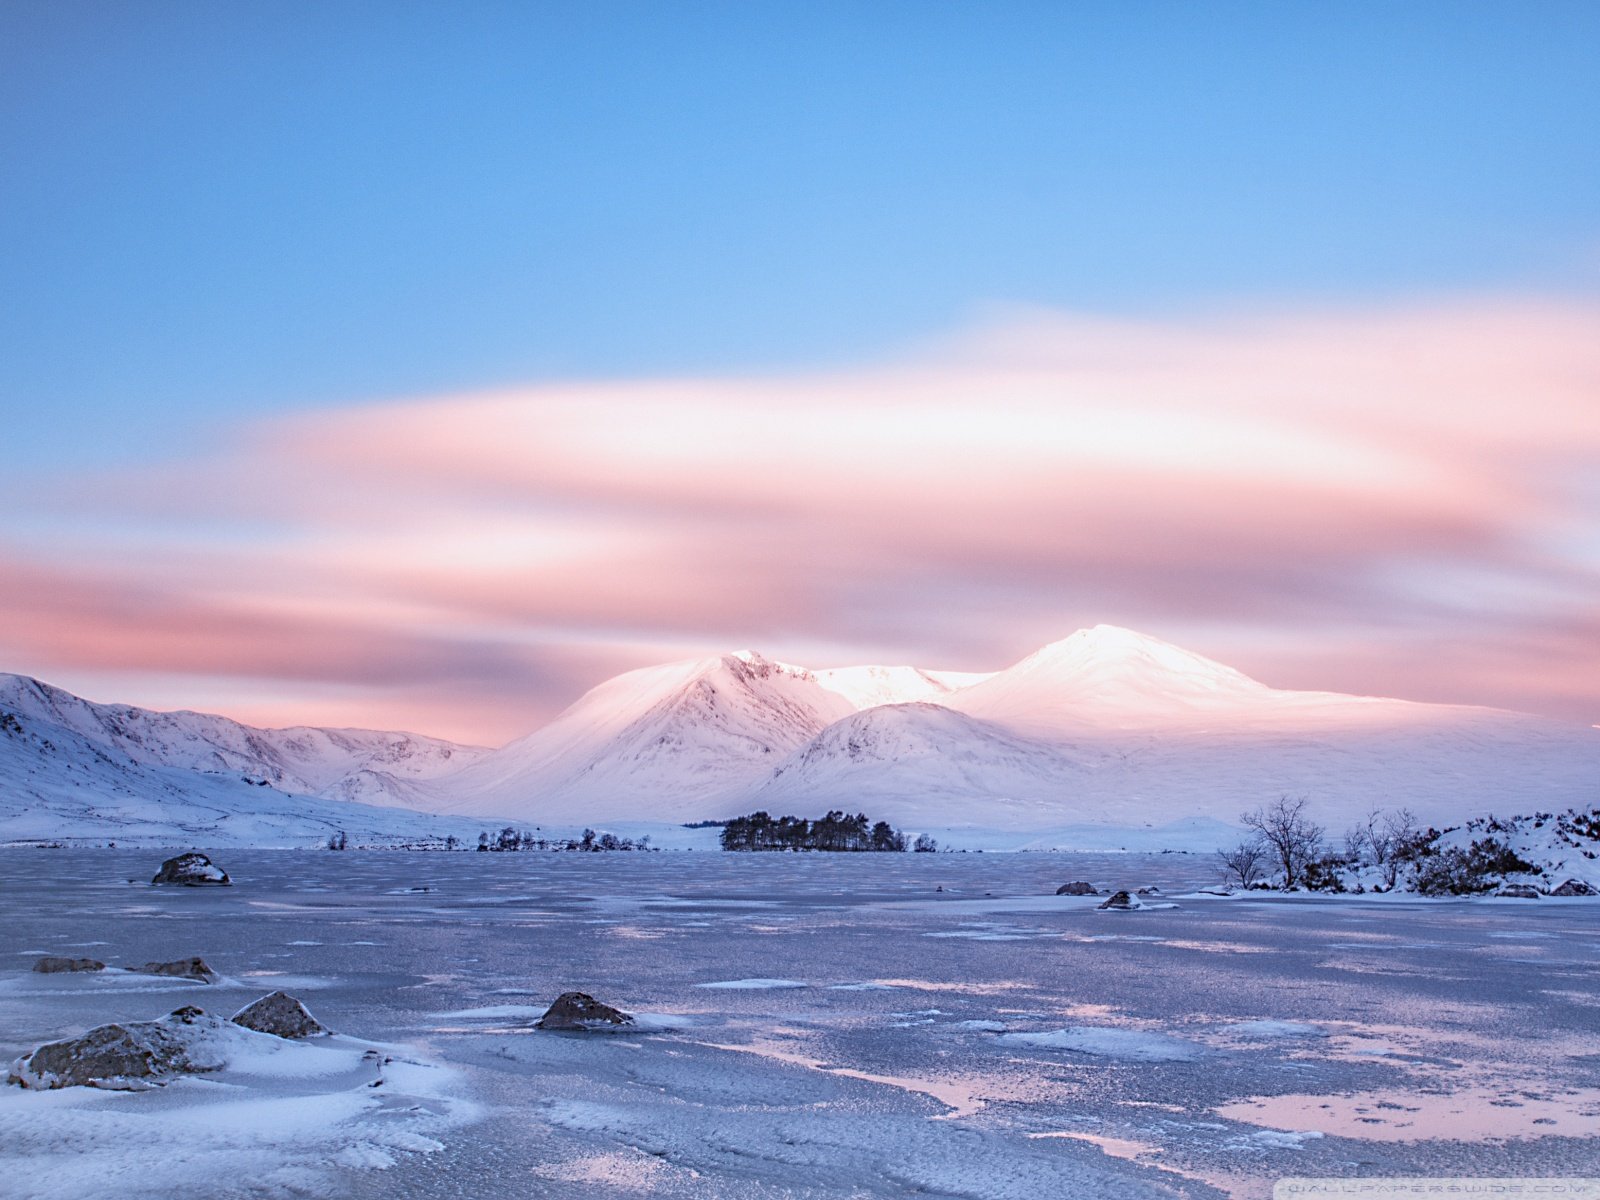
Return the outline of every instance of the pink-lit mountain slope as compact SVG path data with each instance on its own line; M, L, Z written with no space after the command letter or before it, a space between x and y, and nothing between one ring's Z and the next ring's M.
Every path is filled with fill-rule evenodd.
M1202 817L1232 823L1240 812L1287 793L1306 796L1320 819L1339 830L1373 806L1408 806L1425 820L1446 823L1489 811L1530 811L1584 803L1600 781L1600 732L1500 710L1271 689L1225 666L1132 631L1101 626L1045 647L1014 666L949 695L941 703L870 708L832 727L795 752L752 796L751 804L785 810L844 804L911 825L1042 830L1087 824L1137 828Z
M814 673L743 652L627 672L592 689L543 729L512 743L446 782L450 807L456 811L502 814L522 820L564 825L606 818L679 821L721 815L791 752L855 709L849 699L823 685Z
M431 787L444 773L487 752L410 734L355 730L257 729L217 716L187 712L163 713L122 705L95 704L23 676L0 676L0 842L59 838L210 845L314 845L340 829L354 842L476 835L465 823L410 809L432 806L438 796Z

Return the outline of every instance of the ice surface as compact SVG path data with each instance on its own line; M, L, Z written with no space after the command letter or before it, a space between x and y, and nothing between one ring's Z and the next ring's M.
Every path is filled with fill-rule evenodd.
M0 859L0 1057L115 1019L151 1019L187 1002L224 1014L277 987L306 993L336 1039L236 1059L225 1072L138 1094L0 1089L0 1195L57 1199L192 1194L448 1200L488 1197L863 1200L920 1194L973 1198L1233 1196L1264 1200L1279 1175L1600 1174L1600 942L1597 905L1250 895L1109 919L1084 901L1052 894L1065 878L1186 895L1217 878L1209 861L1190 855L505 855L230 851L224 860L236 887L211 894L128 885L149 875L159 854L25 850ZM93 977L32 976L30 956L88 943L111 968L198 953L226 976L220 986L102 971ZM581 989L636 1015L636 1026L594 1038L530 1028L556 994Z
M1084 1026L1076 1026L1064 1029L1005 1035L1002 1040L1008 1045L1047 1049L1062 1049L1084 1054L1141 1062L1193 1061L1204 1051L1193 1043L1158 1033L1138 1030Z
M801 981L771 978L749 978L735 980L704 982L694 985L706 989L737 990L762 990L803 988L809 985Z

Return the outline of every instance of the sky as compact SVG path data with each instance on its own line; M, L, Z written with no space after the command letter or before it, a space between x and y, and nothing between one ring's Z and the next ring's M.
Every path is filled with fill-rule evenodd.
M865 3L14 3L0 7L0 426L7 518L0 526L0 664L98 699L223 712L249 721L401 727L493 744L530 731L592 684L630 667L744 647L816 667L869 661L994 670L1083 625L1121 623L1220 659L1272 684L1505 707L1600 723L1600 138L1600 8L1590 3Z

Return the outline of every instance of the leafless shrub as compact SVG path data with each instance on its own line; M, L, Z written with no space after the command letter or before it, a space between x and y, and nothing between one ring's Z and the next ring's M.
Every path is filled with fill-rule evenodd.
M1268 861L1267 846L1258 838L1252 838L1242 841L1233 848L1217 852L1225 870L1225 879L1236 880L1242 888L1249 889L1261 880Z
M1282 873L1284 888L1292 888L1301 884L1308 865L1319 857L1323 845L1324 829L1310 820L1305 811L1307 802L1304 797L1291 798L1285 795L1270 805L1243 815L1242 822L1247 828L1253 830L1265 844L1270 857Z

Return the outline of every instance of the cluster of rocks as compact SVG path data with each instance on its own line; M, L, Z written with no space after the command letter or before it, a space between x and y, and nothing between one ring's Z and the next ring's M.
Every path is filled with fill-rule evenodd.
M137 1090L162 1084L174 1076L218 1071L227 1065L228 1031L233 1026L281 1038L299 1039L328 1033L298 999L280 991L259 999L227 1020L186 1005L155 1021L104 1024L80 1036L45 1044L11 1064L6 1082L34 1089L86 1086L114 1090Z
M1596 889L1585 881L1573 878L1568 880L1546 893L1542 893L1534 886L1527 884L1506 883L1495 894L1502 897L1538 899L1545 894L1554 897L1590 897L1600 894Z
M164 861L150 882L154 885L209 886L231 886L231 879L225 871L215 865L205 854L198 852L188 852Z
M1138 888L1134 891L1120 890L1110 894L1108 899L1097 907L1103 910L1133 910L1145 907L1136 897L1160 896L1160 889L1152 885ZM1085 881L1074 881L1060 886L1056 891L1055 895L1082 896L1097 896L1108 895L1107 891L1097 889L1091 884Z
M134 973L184 979L214 985L221 977L201 957L195 957L163 962L151 962L121 969ZM106 964L96 959L45 956L35 962L32 971L45 974L106 971Z

